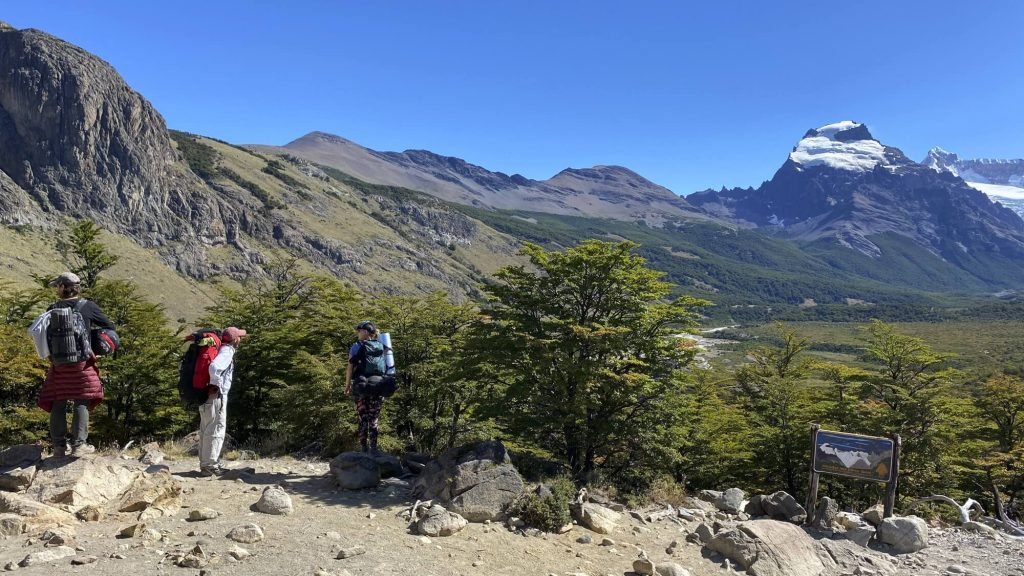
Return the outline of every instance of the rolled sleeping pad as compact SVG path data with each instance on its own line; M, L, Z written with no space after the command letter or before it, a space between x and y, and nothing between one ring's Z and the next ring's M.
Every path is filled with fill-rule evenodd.
M384 347L385 351L385 374L394 375L396 372L395 360L392 348L390 333L380 333L379 340Z

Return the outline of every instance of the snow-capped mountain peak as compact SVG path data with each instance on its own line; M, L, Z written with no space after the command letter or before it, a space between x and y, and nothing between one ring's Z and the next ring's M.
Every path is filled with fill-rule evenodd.
M927 157L921 163L930 168L939 172L949 172L955 175L959 175L958 165L959 161L957 154L949 152L939 147L933 147L928 153Z
M885 149L870 133L865 125L851 121L844 121L809 130L789 155L789 159L801 167L825 166L836 169L854 172L863 172L872 170L877 166L886 162Z

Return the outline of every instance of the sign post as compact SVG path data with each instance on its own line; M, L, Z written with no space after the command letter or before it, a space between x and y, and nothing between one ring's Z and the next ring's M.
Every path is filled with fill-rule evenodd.
M901 443L899 435L894 435L892 439L821 430L819 424L811 424L812 452L810 482L806 509L809 523L814 521L820 473L838 475L887 484L884 517L891 516L894 505L899 467L899 451Z

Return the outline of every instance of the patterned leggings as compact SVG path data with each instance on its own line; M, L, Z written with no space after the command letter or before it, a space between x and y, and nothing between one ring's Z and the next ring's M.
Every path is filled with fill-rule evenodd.
M359 426L358 431L360 444L365 450L368 442L371 447L375 448L377 444L379 417L382 407L383 401L383 397L379 396L366 396L359 398L356 402L356 406L359 419Z

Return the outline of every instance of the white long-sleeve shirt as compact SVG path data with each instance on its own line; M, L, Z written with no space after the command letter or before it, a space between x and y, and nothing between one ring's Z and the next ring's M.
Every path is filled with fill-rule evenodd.
M219 350L217 355L211 364L209 369L210 377L210 385L218 387L222 396L226 397L231 387L233 374L233 357L235 353L235 347L230 344L223 344Z

